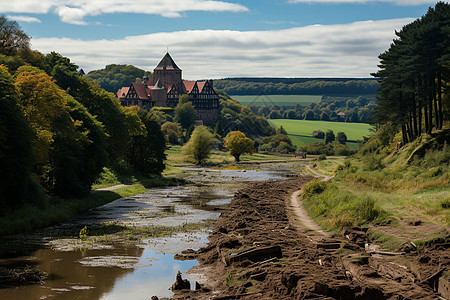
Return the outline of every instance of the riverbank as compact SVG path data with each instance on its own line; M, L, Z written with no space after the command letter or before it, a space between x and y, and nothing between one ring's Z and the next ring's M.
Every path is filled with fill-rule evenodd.
M95 191L85 197L76 199L51 199L47 205L43 207L28 205L0 217L0 236L29 232L41 228L60 223L88 210L105 204L120 198L127 197L145 192L146 188L141 183L137 183L110 191Z
M191 272L202 272L207 275L200 283L200 287L197 291L183 290L177 291L173 299L275 299L334 298L389 299L393 298L416 299L435 299L439 296L433 289L441 277L443 282L448 281L448 275L444 269L450 265L448 254L448 241L438 241L419 250L410 245L401 252L395 253L382 250L371 243L364 229L356 228L348 228L340 234L323 236L304 227L289 208L288 200L293 192L299 189L312 178L308 176L302 176L297 179L288 181L256 183L240 191L236 194L227 210L220 216L209 239L208 246L196 251L184 251L180 257L195 258L200 261L200 266L194 268ZM367 250L365 244L370 246Z
M45 297L55 299L79 298L86 299L100 299L105 297L135 299L147 299L154 295L160 297L169 297L173 294L169 289L178 270L184 273L193 266L199 264L194 260L181 261L174 259L174 255L185 249L196 249L205 246L211 225L229 203L236 191L250 182L272 179L280 180L296 175L289 171L296 163L282 164L266 163L262 164L240 166L208 168L199 166L183 167L183 179L192 183L184 186L168 186L149 189L138 195L119 199L102 206L90 210L58 225L42 229L29 234L4 237L0 239L0 265L9 268L19 268L31 266L48 274L48 278L39 285L30 285L0 289L0 299L31 299ZM190 280L198 280L193 275Z
M184 174L182 167L195 166L181 151L181 146L171 146L166 152L168 159L166 162L166 167L161 176L152 178L125 169L119 172L115 172L109 168L104 168L97 181L93 186L93 192L85 197L73 199L50 198L46 205L40 207L32 205L28 205L4 215L0 218L0 236L29 232L41 228L54 225L68 220L82 213L91 209L121 198L137 195L143 193L148 188L164 186L184 185L190 181L183 180ZM214 150L210 158L206 161L206 165L213 167L227 168L238 165L234 162L234 158L229 153L217 150ZM296 158L293 157L278 157L273 155L261 154L255 154L253 155L243 155L241 164L264 163L276 163L292 161ZM115 186L120 186L120 188L110 189Z

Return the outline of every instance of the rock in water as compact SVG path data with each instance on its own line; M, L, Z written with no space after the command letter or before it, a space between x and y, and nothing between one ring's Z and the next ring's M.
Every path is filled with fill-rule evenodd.
M189 280L185 279L183 281L180 270L177 274L176 276L176 280L174 284L172 285L171 290L177 290L190 289L190 284Z

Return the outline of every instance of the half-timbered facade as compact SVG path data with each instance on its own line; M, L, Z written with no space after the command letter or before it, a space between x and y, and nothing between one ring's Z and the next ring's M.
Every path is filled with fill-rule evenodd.
M132 106L136 105L142 108L148 109L152 107L175 107L178 103L179 97L184 94L188 95L198 113L197 118L208 124L214 123L218 118L219 95L214 91L212 80L202 81L190 81L182 80L182 71L175 63L168 52L155 69L154 68L153 77L142 83L133 83L128 87L123 87L117 91L117 96L123 106Z

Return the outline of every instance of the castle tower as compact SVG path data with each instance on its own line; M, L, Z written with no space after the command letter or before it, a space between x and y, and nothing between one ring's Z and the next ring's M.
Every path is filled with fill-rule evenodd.
M158 80L150 92L151 94L151 98L154 104L154 106L162 107L167 106L167 89L162 85L160 80Z
M154 70L154 76L153 78L154 82L160 81L165 88L169 89L174 84L175 84L179 93L183 93L182 74L182 70L177 66L172 58L168 52L167 52L160 62Z

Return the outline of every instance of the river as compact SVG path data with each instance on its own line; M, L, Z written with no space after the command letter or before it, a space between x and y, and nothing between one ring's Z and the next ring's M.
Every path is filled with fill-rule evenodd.
M0 240L0 266L25 266L36 267L48 273L49 277L41 284L28 285L12 288L0 288L0 299L148 299L152 296L169 297L173 294L169 289L178 271L193 284L200 274L187 273L189 269L198 264L195 260L177 261L173 255L185 249L197 249L206 245L211 220L218 218L221 208L230 202L237 189L247 182L282 179L288 176L289 164L271 164L263 167L258 166L261 170L251 169L250 165L247 170L225 170L202 168L185 168L183 177L195 183L187 186L153 188L148 190L143 194L117 200L83 214L63 224L42 230L33 234ZM134 235L115 234L115 228L119 233L125 226L134 232L145 233L157 231L161 228L162 234L149 237L142 233L137 239ZM78 237L78 232L86 225L88 238L83 240ZM97 228L108 228L107 234L95 233Z

